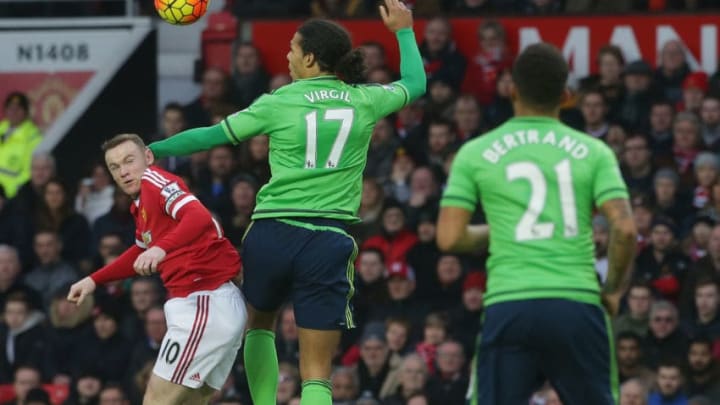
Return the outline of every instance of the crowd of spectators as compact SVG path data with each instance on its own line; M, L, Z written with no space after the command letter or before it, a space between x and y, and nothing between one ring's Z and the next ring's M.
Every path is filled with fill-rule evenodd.
M512 118L510 70L514 56L508 49L503 25L490 19L479 25L477 54L463 55L455 49L450 23L444 18L431 18L419 40L429 83L425 97L378 122L371 138L359 212L360 222L349 229L361 248L356 263L355 317L359 328L345 333L332 378L334 404L379 405L463 404L481 319L486 278L484 254L461 256L439 252L435 245L438 204L452 160L461 145ZM608 44L597 53L597 73L578 81L560 116L565 123L607 143L616 154L629 190L639 234L636 261L620 314L613 319L622 405L720 403L720 75L690 70L682 43L671 39L662 45L657 67L643 60L626 60L619 48ZM114 260L134 239L134 223L129 211L131 199L115 188L99 154L79 184L68 184L57 176L54 160L68 157L33 154L29 180L11 196L0 194L0 348L0 384L11 384L17 397L7 404L48 404L41 384L70 387L66 404L139 404L166 328L163 310L164 291L157 277L141 277L100 287L94 297L78 307L65 300L70 283ZM269 138L258 135L237 147L221 146L191 156L163 159L157 164L183 177L192 190L221 222L229 239L238 247L249 223L258 189L269 179ZM289 75L267 73L252 42L235 46L231 69L210 68L202 73L200 96L189 104L170 103L162 110L160 130L149 139L168 138L186 128L214 124L230 113L248 106L257 96L291 82ZM298 337L291 305L282 310L276 331L280 376L278 404L299 404ZM378 43L363 43L367 82L390 83L398 74L385 63L385 50ZM240 353L234 371L214 403L227 405L250 404ZM592 220L598 277L601 283L607 272L608 222L598 215ZM534 405L562 403L547 384L528 400ZM325 3L365 10L365 1L312 2L314 12ZM467 1L464 6L490 7L495 1ZM553 0L527 1L527 7L558 4ZM259 6L260 2L235 0L235 7ZM712 1L665 2L711 6ZM447 7L447 2L430 1L421 3ZM474 221L484 221L481 206ZM586 1L589 8L606 2Z

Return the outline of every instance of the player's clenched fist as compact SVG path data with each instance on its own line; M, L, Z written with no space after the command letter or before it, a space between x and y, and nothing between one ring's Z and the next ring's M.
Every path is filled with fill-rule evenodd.
M166 252L161 248L156 246L150 248L138 256L134 263L134 269L138 274L147 276L157 271L159 263L165 258Z
M81 280L73 284L71 287L67 297L68 301L73 302L79 305L82 303L86 296L94 292L96 287L96 283L90 277L86 277Z

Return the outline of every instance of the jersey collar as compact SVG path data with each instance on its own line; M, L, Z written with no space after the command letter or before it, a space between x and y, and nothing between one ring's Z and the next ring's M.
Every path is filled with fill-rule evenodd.
M329 80L340 80L334 75L322 75L324 76L320 76L295 80L298 81L310 81Z
M556 118L543 116L521 116L519 117L515 117L511 118L511 121L518 122L536 122L553 123L557 123L558 121Z

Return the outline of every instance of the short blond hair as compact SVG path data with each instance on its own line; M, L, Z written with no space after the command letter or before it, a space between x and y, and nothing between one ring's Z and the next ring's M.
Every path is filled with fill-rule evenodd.
M101 150L104 152L114 148L123 143L129 141L135 144L143 151L146 147L145 143L139 135L131 133L122 133L124 134L119 134L105 141L101 146Z

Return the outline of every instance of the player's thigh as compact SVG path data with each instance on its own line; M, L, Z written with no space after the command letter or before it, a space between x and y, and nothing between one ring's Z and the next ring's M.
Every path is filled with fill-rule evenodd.
M292 283L292 263L296 254L302 247L303 239L296 228L271 219L253 221L243 240L241 250L243 265L243 292L249 304L256 310L262 312L273 313L288 299Z
M163 341L153 373L171 383L197 389L207 383L217 389L221 388L224 381L218 383L218 366L227 375L230 371L222 369L224 364L230 358L234 361L241 343L247 320L246 308L239 289L232 283L228 282L215 290L196 293L184 298L170 299L165 306L168 331Z
M152 373L143 400L143 405L173 405L185 403L189 400L195 397L195 389L176 384L168 381Z
M483 331L473 363L471 381L468 394L468 405L526 405L530 396L540 383L538 357L528 339L532 327L525 312L524 305L513 302L490 305L486 310Z
M553 314L552 320L548 317L545 330L540 339L544 349L541 360L542 370L555 388L563 402L568 404L581 403L588 405L609 405L617 403L618 387L617 370L611 331L608 318L600 306L565 300L552 300L547 302L544 312Z
M354 292L354 261L357 254L357 247L352 237L340 231L328 230L316 233L295 260L293 274L293 288L292 295L296 322L299 327L317 330L336 330L354 327L353 311L350 301Z

